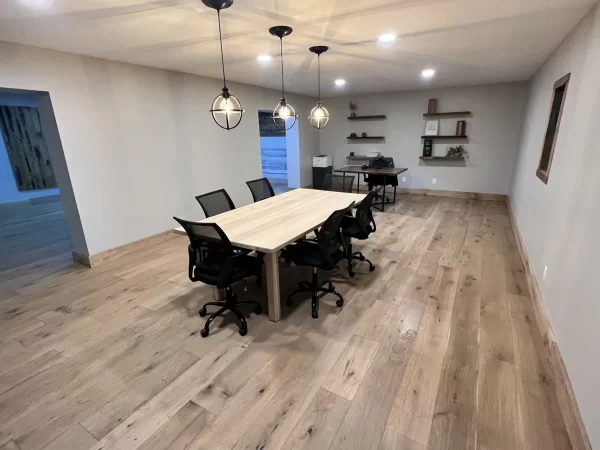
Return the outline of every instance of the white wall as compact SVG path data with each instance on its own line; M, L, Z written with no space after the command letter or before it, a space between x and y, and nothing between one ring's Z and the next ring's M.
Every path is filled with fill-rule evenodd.
M3 130L0 130L0 203L5 203L23 201L27 199L60 194L58 189L44 189L32 191L19 191L14 176L3 137L1 135ZM34 95L6 93L0 91L0 106L15 106L38 107L37 101Z
M545 305L575 393L593 448L600 448L600 392L598 385L600 370L597 347L600 340L600 285L597 281L599 264L600 246L598 231L600 227L600 183L598 173L600 162L597 132L600 121L600 9L594 9L572 34L556 51L532 79L511 200L518 224L542 293ZM549 179L547 186L535 176L547 124L554 82L570 72L571 77ZM542 281L544 266L548 266L547 279Z
M95 254L174 227L173 215L191 219L203 217L194 195L225 187L238 207L253 200L244 181L261 177L260 142L257 111L275 106L281 97L277 91L230 83L230 91L240 99L246 113L239 127L231 131L222 130L213 122L208 110L215 96L220 93L222 82L217 80L8 43L0 41L0 87L49 92L89 253ZM290 95L289 100L299 113L300 169L302 185L310 184L311 157L318 152L318 135L307 120L301 120L316 100L307 97Z
M320 132L320 153L334 155L334 167L346 166L346 157L352 150L358 155L365 155L369 150L379 151L385 156L393 156L396 167L405 167L409 169L404 175L408 180L401 187L503 194L508 194L516 157L523 114L526 91L524 83L512 83L459 88L454 88L349 97L327 98L322 102L329 110L331 118L329 125ZM470 155L466 163L454 162L423 162L418 159L422 155L423 143L420 137L424 133L425 121L423 114L427 112L429 98L438 98L438 112L472 110L472 117L462 118L441 119L440 134L455 134L457 120L466 120L469 141L434 141L434 155L446 155L446 147L464 143ZM385 114L387 121L351 122L346 119L349 115L348 102L352 99L359 104L359 115ZM387 139L383 142L355 143L345 139L354 131L359 137L363 131L372 136L384 135ZM435 176L437 184L431 184ZM351 160L350 164L361 164Z

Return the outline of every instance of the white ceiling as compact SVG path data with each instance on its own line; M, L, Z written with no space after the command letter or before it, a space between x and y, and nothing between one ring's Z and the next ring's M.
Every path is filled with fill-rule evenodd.
M232 7L222 12L227 79L270 88L280 88L279 41L267 32L272 25L288 25L294 28L293 34L284 39L286 90L303 94L316 95L316 58L307 48L314 45L330 45L330 51L322 56L322 95L410 90L426 87L468 85L528 79L590 9L597 0L236 0ZM200 0L0 0L0 40L219 78L221 73L216 12L204 6ZM399 35L395 42L383 45L376 38L385 32ZM433 80L423 81L419 75L425 67L435 68L437 73ZM275 55L270 63L259 63L255 56L266 53ZM336 77L347 79L347 85L341 90L332 83Z

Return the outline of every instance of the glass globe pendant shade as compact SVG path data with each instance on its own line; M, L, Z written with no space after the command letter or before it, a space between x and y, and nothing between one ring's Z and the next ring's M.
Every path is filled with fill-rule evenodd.
M318 102L316 106L311 110L309 117L310 122L312 126L318 129L321 129L328 125L329 119L329 113L327 109L319 102Z
M297 119L297 115L293 107L287 103L285 98L282 98L280 102L276 107L273 112L273 119L276 126L280 129L285 129L286 131L292 128L295 124Z
M217 96L214 100L210 111L215 123L224 129L229 130L236 128L242 120L243 112L241 104L238 99L230 94L227 88L223 88L221 95Z

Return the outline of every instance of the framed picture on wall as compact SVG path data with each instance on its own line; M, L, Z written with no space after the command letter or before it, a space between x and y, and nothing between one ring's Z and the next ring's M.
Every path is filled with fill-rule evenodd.
M425 133L423 133L427 136L437 136L439 132L439 120L431 120L426 122Z

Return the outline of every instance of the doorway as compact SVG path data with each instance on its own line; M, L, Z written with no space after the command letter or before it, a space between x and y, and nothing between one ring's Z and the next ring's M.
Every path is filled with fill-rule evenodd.
M12 269L56 257L70 258L72 250L70 234L52 162L39 108L39 97L34 94L0 91L0 273Z
M261 155L262 176L268 179L277 195L292 189L300 187L298 127L297 123L292 129L287 131L279 129L274 123L272 117L272 111L258 111Z

